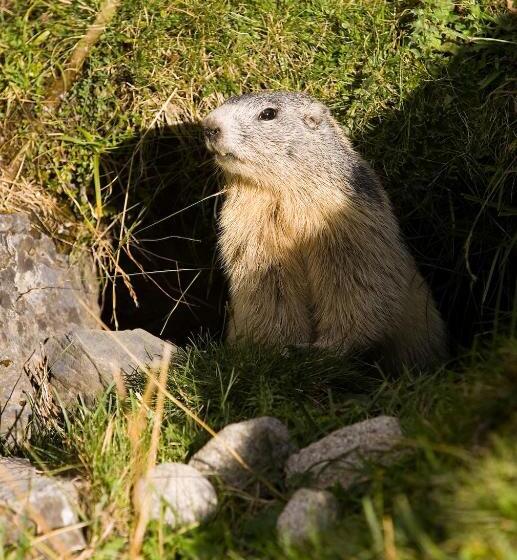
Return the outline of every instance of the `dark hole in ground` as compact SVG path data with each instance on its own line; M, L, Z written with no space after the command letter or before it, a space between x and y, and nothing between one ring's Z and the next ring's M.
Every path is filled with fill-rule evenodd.
M394 204L405 235L422 272L430 284L441 311L448 324L453 344L469 345L476 334L509 325L514 312L515 274L510 264L515 258L515 238L511 225L516 210L512 207L515 185L512 174L512 141L511 49L498 43L482 42L459 49L442 69L432 69L435 78L417 89L399 110L387 109L354 142L379 172ZM145 277L127 255L123 255L120 265L131 274L141 306L136 309L122 281L118 280L115 289L119 329L141 327L181 344L202 331L219 337L223 330L227 289L216 258L216 215L221 198L202 199L221 189L202 143L199 126L187 123L172 127L163 127L133 138L104 156L102 164L106 184L118 175L119 179L113 186L113 203L119 212L123 205L123 194L129 184L128 207L139 202L141 206L128 212L127 223L131 223L144 207L149 210L134 233L138 243L131 252L150 275ZM504 39L513 28L504 18L485 31L486 36ZM112 301L108 296L104 308L105 319L110 320Z
M202 143L199 126L192 123L184 123L174 126L164 126L136 135L102 157L103 185L111 185L113 210L119 213L123 210L127 191L127 224L138 222L133 231L136 242L131 245L130 253L121 251L120 267L129 274L139 303L137 308L122 278L117 278L114 291L108 285L103 308L103 320L114 327L113 306L113 292L115 296L116 318L120 329L142 328L179 344L185 344L190 337L203 333L218 337L222 334L225 314L226 288L224 279L216 260L216 241L215 216L220 200L215 194L220 189L214 168Z

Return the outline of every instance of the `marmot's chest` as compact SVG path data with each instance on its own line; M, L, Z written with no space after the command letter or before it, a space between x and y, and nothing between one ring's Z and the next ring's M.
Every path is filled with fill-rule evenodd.
M270 266L276 263L280 264L287 258L291 258L304 252L306 237L306 224L303 216L285 208L279 201L264 199L241 197L227 200L223 207L220 220L221 231L220 240L220 248L225 264L230 266L238 261L248 261L248 268Z

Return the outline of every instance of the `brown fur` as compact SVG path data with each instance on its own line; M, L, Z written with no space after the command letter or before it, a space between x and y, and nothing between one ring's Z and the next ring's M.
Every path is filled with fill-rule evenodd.
M403 241L387 195L368 165L360 158L326 108L305 95L280 92L256 94L231 99L206 118L205 128L219 129L217 138L210 138L207 143L225 172L227 193L220 219L220 252L229 279L231 312L228 340L244 337L260 343L275 345L307 344L338 349L347 352L369 349L381 349L385 364L398 370L402 364L423 368L437 362L446 355L444 326L428 289ZM276 107L279 116L270 122L259 121L256 116L266 107Z

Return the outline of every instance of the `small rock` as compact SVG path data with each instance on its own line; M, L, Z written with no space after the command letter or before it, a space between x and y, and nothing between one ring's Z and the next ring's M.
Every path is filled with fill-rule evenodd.
M403 435L397 418L385 416L380 416L339 429L318 441L290 456L286 465L286 474L288 482L292 483L294 478L309 475L309 484L314 487L321 488L327 488L332 486L337 482L345 489L364 478L363 467L369 462L376 462L388 465L397 455L391 451L401 442Z
M213 515L217 508L217 496L212 484L193 467L179 463L162 463L152 468L146 479L141 479L137 484L135 490L136 499L140 507L147 511L150 519L160 520L162 516L165 523L175 528L201 523Z
M162 358L167 347L171 350L171 355L177 352L177 348L141 329L121 331L109 331L86 329L75 329L65 334L48 338L40 353L39 360L44 357L47 362L49 382L59 395L61 402L68 404L74 401L81 395L88 402L103 392L110 384L119 380L130 383L139 369L149 366L160 368Z
M287 427L276 418L266 416L228 425L196 453L192 457L189 464L205 475L213 475L218 477L228 485L240 489L244 489L255 479L254 472L264 476L277 476L282 470L289 454L293 452L294 448L289 439ZM253 471L251 472L245 468L235 459L230 450L235 451Z
M0 458L0 525L4 530L4 538L6 543L15 543L24 531L34 531L38 534L45 534L55 529L64 528L78 523L77 507L78 501L77 490L71 482L40 474L27 460L14 458ZM42 544L53 549L62 558L68 553L85 548L85 541L81 529L75 528L43 540Z
M319 532L327 530L337 522L339 508L337 500L330 492L323 490L317 490L302 488L295 492L279 516L277 523L277 530L279 538L283 543L294 545L302 545Z

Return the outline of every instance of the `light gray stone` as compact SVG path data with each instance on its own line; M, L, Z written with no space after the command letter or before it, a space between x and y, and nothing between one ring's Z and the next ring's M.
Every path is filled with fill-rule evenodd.
M192 457L189 464L205 474L215 476L234 488L243 489L256 479L255 472L265 477L276 477L282 470L289 454L293 452L294 447L290 441L287 428L282 422L275 418L266 416L228 425L196 453ZM251 472L240 464L238 460L233 456L231 450L237 453L252 470Z
M329 491L301 488L294 493L277 520L277 532L280 540L286 544L299 546L304 544L320 532L330 529L337 522L339 506L335 497Z
M73 331L57 336L50 337L43 346L40 354L44 357L48 372L48 379L51 385L57 392L62 403L67 404L75 401L79 395L87 402L102 393L107 387L118 379L125 384L133 382L137 372L149 367L160 369L167 347L171 357L177 353L177 347L158 338L144 330L140 329L121 331L107 331L88 329L74 329Z
M289 457L286 466L287 482L292 483L302 477L309 486L320 488L328 488L338 483L345 489L364 478L364 468L367 463L372 462L387 464L399 455L393 451L401 442L403 436L399 422L397 418L386 416L380 416L336 430L318 441L304 448Z
M177 528L201 523L215 514L217 507L217 496L212 484L194 468L180 463L161 463L152 468L147 477L138 481L135 488L135 496L138 504L146 513L149 519L162 520L173 528Z
M43 535L55 529L65 528L78 523L78 498L76 489L72 482L40 474L27 460L12 458L0 458L0 524L3 528L5 542L13 544L25 531ZM80 550L86 546L81 528L74 528L43 540L42 545L49 547L61 558L67 553Z
M72 264L69 258L58 253L51 239L33 227L25 214L0 214L0 438L10 441L22 439L29 416L28 396L32 391L31 383L24 370L25 363L41 342L51 334L64 332L75 326L87 327L94 326L95 318L100 314L97 301L98 291L91 261L84 258L80 260L81 264Z

